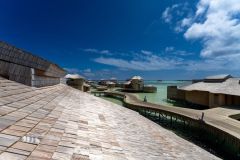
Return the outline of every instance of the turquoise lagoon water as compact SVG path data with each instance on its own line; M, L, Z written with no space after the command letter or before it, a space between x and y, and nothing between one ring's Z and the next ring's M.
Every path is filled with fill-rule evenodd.
M180 86L187 85L191 83L191 81L146 81L145 79L144 84L147 85L152 85L158 88L156 93L134 93L139 99L143 100L145 96L147 97L147 101L151 103L166 105L173 105L172 103L168 102L167 101L167 86ZM101 97L104 99L120 105L122 105L122 102L119 100L114 98L108 97Z
M170 86L182 86L186 85L191 84L191 81L144 81L144 84L147 85L152 85L158 88L156 93L135 93L135 95L137 95L139 99L143 100L146 95L146 97L148 102L159 104L166 105L172 105L172 103L167 102L167 87Z

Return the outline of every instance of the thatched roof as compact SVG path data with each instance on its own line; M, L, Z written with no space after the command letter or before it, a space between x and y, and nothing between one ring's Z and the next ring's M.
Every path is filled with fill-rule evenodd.
M106 82L107 85L116 84L116 83L109 81Z
M135 79L142 80L143 78L139 76L134 76L130 79Z
M186 86L180 87L179 89L187 91L206 91L212 93L225 94L229 95L233 95L240 96L240 83L239 85L240 78L228 78L228 79L222 82L215 82L217 83L209 82L200 82L196 83Z
M86 79L84 77L79 75L80 74L67 74L65 77L65 78L70 79Z

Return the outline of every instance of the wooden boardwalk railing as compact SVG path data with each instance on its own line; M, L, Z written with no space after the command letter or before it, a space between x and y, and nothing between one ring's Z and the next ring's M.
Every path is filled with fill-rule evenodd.
M214 141L213 143L217 143L218 146L219 144L225 153L232 157L230 159L240 159L240 122L231 118L227 116L220 115L216 113L205 110L199 110L188 108L177 107L171 106L167 106L145 102L138 99L135 95L127 93L112 91L107 91L99 92L101 91L96 91L91 93L99 96L105 96L116 97L121 98L125 106L140 113L141 114L149 118L161 121L162 120L167 119L171 126L173 122L174 123L181 123L185 126L190 126L198 129L202 131L205 135L207 139ZM203 120L201 118L202 112L205 112Z

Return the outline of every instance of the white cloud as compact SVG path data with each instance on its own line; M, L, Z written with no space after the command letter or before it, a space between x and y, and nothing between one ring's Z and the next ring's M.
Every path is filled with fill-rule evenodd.
M91 72L91 70L92 69L88 68L83 71L85 72Z
M165 23L172 24L173 24L177 23L178 25L179 26L175 28L175 32L176 31L183 29L181 27L181 22L179 21L179 17L182 18L180 17L186 16L187 13L188 18L191 14L191 11L189 7L189 3L187 2L186 2L184 3L175 4L171 6L166 8L162 14L162 19L163 19ZM186 22L187 21L183 22L186 23Z
M112 53L108 50L100 50L93 48L89 48L85 49L81 49L85 52L94 53L106 55L112 55Z
M170 52L174 50L175 48L173 46L169 46L165 48L165 52Z
M112 58L100 57L94 59L95 62L116 67L121 70L132 70L145 71L168 70L179 69L189 71L223 71L227 72L234 71L238 70L240 67L240 63L237 62L240 58L240 54L230 55L226 55L213 58L204 58L197 60L191 60L180 58L178 57L183 56L187 56L193 54L185 51L180 50L176 50L173 46L165 47L165 52L168 55L161 55L150 51L146 51L142 50L139 52L134 52L129 60L121 58L116 58L110 57Z
M150 51L145 50L141 50L141 54L142 53L146 55L151 55L154 54Z
M235 71L239 70L240 66L240 64L238 61L240 58L240 54L233 55L221 56L215 58L209 59L205 59L197 61L190 61L186 64L188 64L184 69L188 70L197 71L226 71L228 72Z
M170 46L169 46L165 48L165 53L169 55L183 56L187 56L192 55L195 53L185 51L183 50L178 50L174 48L176 47Z
M96 53L100 52L96 49L90 48L86 48L88 49L83 49L83 51L88 52Z
M192 18L188 17L189 18L184 18L181 22L181 27L184 28L182 27L187 27L191 25L192 21Z
M170 23L172 19L172 16L170 12L171 10L170 6L169 8L168 6L162 14L162 18L164 19L165 23Z
M102 54L111 54L109 50L103 50L99 52Z
M203 48L201 52L201 57L213 57L222 56L229 55L240 54L240 17L239 19L240 11L240 5L239 0L200 0L197 6L197 9L194 17L192 17L193 22L189 25L189 22L183 21L182 24L189 27L183 36L188 39L201 39L203 42Z
M147 51L141 51L141 54L133 54L138 56L136 57L132 57L132 59L131 60L127 60L119 58L110 58L100 57L93 60L98 63L114 66L122 69L136 70L145 71L164 70L173 69L177 67L177 66L182 64L182 60L181 58L173 57L169 58L165 57L161 57L152 53L153 52Z
M174 9L179 7L179 4L175 4L170 7L167 7L162 14L162 18L165 22L166 23L171 23L173 18L172 13L174 10ZM177 13L177 14L181 14L179 10Z

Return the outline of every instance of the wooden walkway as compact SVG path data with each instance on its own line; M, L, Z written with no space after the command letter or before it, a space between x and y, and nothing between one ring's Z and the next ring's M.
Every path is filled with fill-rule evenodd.
M162 113L168 115L172 118L173 117L178 117L182 119L187 122L197 122L195 123L202 122L200 119L203 111L204 113L203 124L209 128L210 127L211 128L211 132L216 132L219 136L224 137L222 140L224 143L229 141L230 145L233 145L237 147L235 149L238 155L240 152L240 121L233 119L229 117L230 115L239 114L240 114L240 108L224 108L220 107L211 109L201 110L192 109L188 108L184 108L171 106L167 106L156 104L140 101L135 95L127 93L123 93L114 91L106 91L102 92L94 92L94 94L103 94L109 96L122 97L125 104L130 108L134 110L139 111L139 109L142 109L148 112L155 113ZM233 141L235 142L230 142Z

